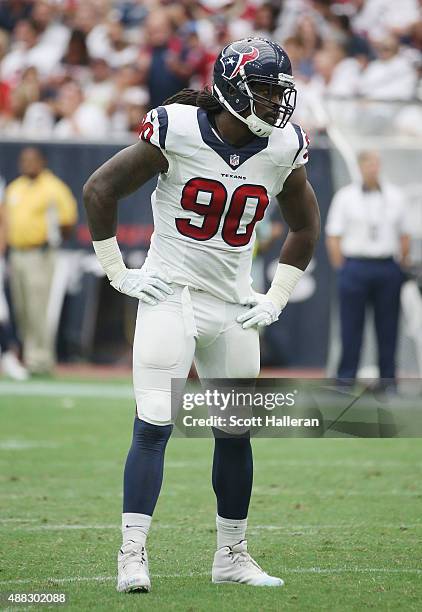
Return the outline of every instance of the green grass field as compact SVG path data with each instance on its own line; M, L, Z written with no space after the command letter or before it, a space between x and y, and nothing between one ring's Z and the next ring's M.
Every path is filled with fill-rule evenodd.
M153 589L150 594L118 594L115 589L115 561L120 542L121 480L123 465L130 440L134 408L129 386L123 382L86 383L57 381L26 384L20 387L0 382L0 539L1 543L0 582L3 609L23 610L35 607L6 603L5 592L65 592L69 610L160 610L201 611L346 610L422 610L422 447L419 439L384 440L322 439L259 439L254 442L255 480L249 522L248 538L250 551L268 572L282 576L286 584L283 589L255 588L235 585L211 585L210 572L215 543L214 522L215 504L210 482L212 440L172 439L168 445L165 480L149 539L149 550Z

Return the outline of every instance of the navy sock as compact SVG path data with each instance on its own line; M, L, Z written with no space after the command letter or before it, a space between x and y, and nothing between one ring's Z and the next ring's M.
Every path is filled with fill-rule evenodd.
M0 322L0 353L8 351L10 347L12 339L12 332L11 327L9 322L3 323Z
M249 436L228 436L220 437L223 433L213 430L215 441L212 474L212 482L217 501L217 511L219 516L229 519L243 519L247 517L252 488L253 474L253 465L252 450Z
M165 448L172 432L172 425L159 426L150 424L141 420L136 415L134 424L132 444L127 457L124 473L124 490L123 513L137 513L152 516L162 486Z

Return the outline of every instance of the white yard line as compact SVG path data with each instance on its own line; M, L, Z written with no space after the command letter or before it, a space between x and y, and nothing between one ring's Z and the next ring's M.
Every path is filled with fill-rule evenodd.
M284 526L274 525L255 525L251 524L250 530L257 530L280 531L298 529L305 529L303 530L312 529L320 530L327 529L356 529L368 527L372 528L376 527L380 529L395 529L393 528L401 529L422 528L422 522L409 524L392 523L384 524L374 523L376 524L360 522L362 523L325 524L321 525L315 524L298 525L294 524Z
M112 581L116 580L116 576L100 576L86 577L77 576L71 577L59 578L49 577L36 580L26 579L0 581L0 586L16 584L45 583L54 583L50 585L63 584L77 582L99 582ZM182 578L204 576L209 575L209 572L205 573L194 573L181 574L155 574L155 578Z
M101 530L114 529L118 530L120 526L113 524L94 524L96 525L89 524L85 525L79 524L45 524L32 526L19 525L18 527L15 522L13 525L9 525L8 528L9 530L32 531L56 531L79 530Z
M57 449L60 445L56 443L49 441L37 441L13 439L0 440L0 451L17 451L39 449Z
M347 500L351 497L360 497L364 499L371 499L375 496L385 498L393 498L397 497L406 498L418 498L422 497L422 492L400 491L395 490L390 492L386 491L350 491L342 493L338 491L327 493L315 492L308 490L303 491L291 490L286 490L276 491L271 489L267 491L254 491L254 495L262 497L273 497L279 495L284 498L288 496L293 496L297 498L297 501L304 497L308 498L312 497L321 500L336 498L336 502L340 502L343 498ZM29 500L34 498L38 498L40 494L38 490L18 494L14 493L0 493L0 499L5 501L10 500L22 499ZM175 497L179 494L181 490L163 490L160 496L169 497ZM62 494L62 497L66 499L73 499L82 495L68 491ZM102 494L101 499L113 498L114 500L120 496L120 492L108 495Z
M271 467L290 467L329 468L375 468L380 469L388 467L390 468L407 466L412 469L417 468L422 468L422 462L385 460L323 460L293 460L281 458L278 460L257 460L255 465L256 469ZM210 461L196 461L192 462L186 461L174 461L170 460L165 462L165 468L176 469L190 469L201 468L210 466Z
M381 497L393 497L397 496L404 497L418 497L422 496L422 491L395 490L385 491L365 491L353 489L347 490L330 490L318 491L289 489L291 490L273 488L261 487L258 486L253 489L253 494L264 496L293 495L297 497L308 496L306 497L314 496L321 499L331 498L334 497L340 499L343 497L366 497L373 498L374 496Z
M334 468L339 467L356 467L367 468L398 467L406 466L413 467L422 467L422 462L391 460L339 460L320 460L316 459L302 460L281 459L279 460L271 460L257 461L257 468L262 464L266 466L279 466L316 467L330 467Z
M381 568L363 567L352 567L328 568L312 567L308 568L299 567L280 569L280 575L293 574L323 574L327 575L334 574L350 573L369 574L409 574L422 575L422 569L418 568L392 568L387 567ZM60 584L90 582L102 582L115 581L117 576L74 576L61 578L48 577L37 579L28 579L6 580L0 581L0 586L27 584L45 584L50 588ZM156 574L152 573L152 578L157 578L161 579L210 577L210 572L200 572L188 573Z
M29 381L24 383L17 383L10 381L0 381L0 402L4 402L1 397L2 395L15 396L46 397L58 397L62 398L67 397L73 398L80 397L93 397L99 399L133 399L134 395L132 386L127 384L118 384L90 383Z
M386 523L384 524L359 522L361 523L319 524L315 524L255 525L251 524L248 532L251 533L259 531L280 531L293 532L311 530L315 531L332 530L350 530L367 528L388 529L399 529L401 530L422 528L422 522L412 523ZM29 525L25 524L39 522L35 519L0 519L0 525L4 524L8 530L35 531L56 531L79 530L114 530L118 531L121 527L117 523L109 524L48 524ZM200 524L193 526L159 523L154 523L153 527L155 531L163 529L198 531L208 529L210 524Z

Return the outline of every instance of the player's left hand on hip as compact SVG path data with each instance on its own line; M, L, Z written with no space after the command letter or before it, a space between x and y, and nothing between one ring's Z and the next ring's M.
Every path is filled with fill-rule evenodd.
M255 326L260 327L267 326L273 323L278 319L282 309L277 308L277 307L266 294L253 293L255 294L246 298L241 301L241 305L248 305L252 307L249 310L236 318L237 322L242 324L242 328L245 329Z

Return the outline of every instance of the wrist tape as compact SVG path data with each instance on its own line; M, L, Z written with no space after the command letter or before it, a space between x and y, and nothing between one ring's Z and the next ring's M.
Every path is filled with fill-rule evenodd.
M287 303L292 292L300 279L305 272L291 265L279 263L270 288L267 293L267 295L271 300L279 309L283 309Z
M126 269L116 237L115 236L104 240L93 241L93 246L97 257L106 274L110 281L116 280L117 277Z

